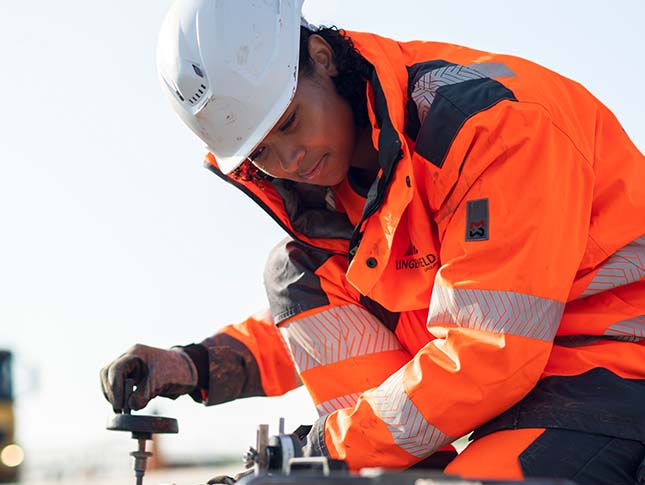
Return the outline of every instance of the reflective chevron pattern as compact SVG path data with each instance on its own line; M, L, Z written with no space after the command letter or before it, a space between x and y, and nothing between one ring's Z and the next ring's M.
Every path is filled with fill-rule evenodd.
M295 362L300 372L322 365L327 365L358 356L381 352L401 349L401 345L392 332L388 329L372 314L362 307L355 305L345 305L331 308L313 315L292 321L282 327L286 339L288 343Z
M474 79L479 79L487 77L478 71L465 66L455 65L449 65L431 71L422 76L416 83L411 96L417 106L419 120L422 124L436 96L438 89L443 86L454 84Z
M515 292L445 288L435 285L433 290L427 324L453 325L491 332L502 333L548 341L554 338L564 310L564 303L553 300L531 296Z
M483 63L472 64L468 66L468 67L478 72L486 77L490 78L507 77L515 77L515 73L505 64L500 62L485 62Z
M353 407L356 403L361 393L353 393L326 401L316 406L320 416L325 416L339 409L348 408Z
M403 383L403 367L377 388L366 392L365 396L375 413L387 426L396 445L418 458L425 458L437 450L452 442L455 438L447 435L437 429L427 422L419 410L410 399L405 390Z
M579 298L582 298L638 281L645 277L645 235L644 235L619 250L608 259L606 263L601 266L589 285L583 292Z
M645 338L645 315L641 316L619 322L612 325L604 332L604 335L631 338L632 341L639 341L643 338Z
M435 99L438 89L444 86L456 84L467 81L477 79L500 77L512 77L516 75L503 63L481 63L468 66L456 65L452 64L440 68L434 69L421 76L415 84L411 97L417 106L418 116L420 123L423 123L428 112Z

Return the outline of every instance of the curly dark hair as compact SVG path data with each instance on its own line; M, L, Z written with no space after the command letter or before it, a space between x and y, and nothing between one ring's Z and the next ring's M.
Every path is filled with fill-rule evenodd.
M331 79L334 84L339 95L346 99L350 103L354 116L354 120L357 127L365 127L369 122L366 101L366 82L371 74L372 66L356 49L351 39L344 30L332 27L322 27L314 32L305 27L301 27L299 66L300 73L309 77L313 72L313 61L309 55L308 44L310 36L314 34L319 35L329 44L333 52L333 61L337 68L339 74Z
M366 127L369 123L366 98L366 83L371 74L372 66L358 51L345 31L334 26L326 27L321 27L317 30L311 30L303 26L300 32L299 61L299 76L312 76L314 63L309 54L308 43L310 36L314 34L319 35L329 44L333 52L333 59L338 71L338 75L333 77L332 80L339 95L346 99L351 106L354 118L354 122L357 127ZM249 160L246 160L230 174L237 180L246 182L253 181L261 184L272 179L269 175L265 174L255 167Z

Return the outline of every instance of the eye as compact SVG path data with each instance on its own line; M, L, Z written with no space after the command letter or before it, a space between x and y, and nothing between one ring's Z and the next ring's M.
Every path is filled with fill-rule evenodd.
M252 162L259 160L259 159L265 151L265 146L260 146L262 147L258 147L252 154L248 156L248 159Z
M287 131L293 124L295 120L297 111L298 110L294 110L294 111L288 119L280 126L279 131L283 132Z

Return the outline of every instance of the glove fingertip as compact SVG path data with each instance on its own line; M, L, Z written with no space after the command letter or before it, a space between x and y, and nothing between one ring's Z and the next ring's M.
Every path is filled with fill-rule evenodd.
M149 400L146 395L142 392L135 392L129 396L128 403L127 403L129 408L134 410L138 410L142 409L148 404Z

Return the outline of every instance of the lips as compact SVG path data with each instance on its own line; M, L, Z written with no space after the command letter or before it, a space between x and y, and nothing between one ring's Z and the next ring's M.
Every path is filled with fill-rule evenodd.
M316 162L316 163L304 172L300 172L300 176L305 179L311 179L318 175L325 162L327 158L327 153Z

